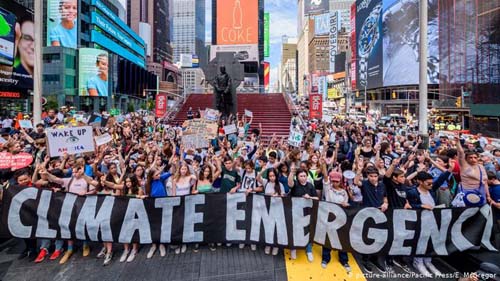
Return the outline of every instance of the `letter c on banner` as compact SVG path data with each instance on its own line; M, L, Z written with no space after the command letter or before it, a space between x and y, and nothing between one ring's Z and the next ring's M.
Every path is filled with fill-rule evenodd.
M387 241L388 235L388 230L384 229L370 228L367 234L367 238L375 241L369 245L364 243L363 234L364 225L366 221L370 218L374 220L376 224L379 224L387 222L387 218L383 212L376 208L370 207L359 210L353 219L352 224L350 231L350 240L352 248L357 252L361 254L373 254L379 252L383 248Z
M11 203L9 210L8 217L8 227L10 232L14 237L23 238L30 238L32 230L32 226L26 226L22 224L20 212L23 204L28 200L35 200L38 193L38 189L34 188L25 188L14 196Z
M456 220L451 228L451 241L459 251L464 251L475 246L463 235L462 230L462 224L468 219L473 216L478 212L479 208L467 208L462 212L457 220Z

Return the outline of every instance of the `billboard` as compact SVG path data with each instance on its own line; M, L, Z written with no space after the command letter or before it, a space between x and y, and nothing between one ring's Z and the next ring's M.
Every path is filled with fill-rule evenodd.
M325 13L328 12L329 8L329 0L304 0L304 15L319 14Z
M322 118L322 95L318 94L313 94L311 93L309 97L309 117L310 119L314 119L321 120Z
M219 52L234 52L236 57L240 62L255 61L259 61L259 57L258 46L257 44L253 44L249 45L212 45L210 49L210 60L213 60Z
M333 73L335 73L336 72L335 67L335 57L338 52L338 34L341 22L340 13L337 11L333 11L328 14L329 18L329 63L329 71Z
M357 78L356 65L357 52L356 43L356 3L353 3L351 7L350 14L350 36L351 58L350 75L351 79L351 87L352 89L356 89L356 76Z
M382 0L374 0L370 1L362 0L356 0L357 7L356 20L357 64L357 84L359 89L364 88L374 88L381 87L383 83L383 67L382 20Z
M33 13L26 8L12 1L2 1L0 5L0 86L7 87L9 90L14 89L33 89L33 76L35 58L34 49L34 24Z
M78 0L47 0L47 16L46 20L47 30L47 46L60 46L77 49L77 37L78 29L77 25L78 5Z
M318 15L314 17L314 31L315 35L326 35L329 33L330 27L329 22L330 18L330 14L329 13L325 13L325 14Z
M240 45L245 44L258 44L258 0L217 0L216 35L216 41L217 45L232 45L236 44Z
M108 97L108 53L105 51L100 49L86 48L79 48L79 88L80 96L91 96Z
M327 98L328 89L327 84L327 77L325 76L320 76L318 79L318 94L320 94L322 96L323 100L326 100Z
M264 12L264 57L269 57L270 53L270 15L267 11L265 14Z
M158 93L156 96L155 109L155 116L158 118L163 118L167 112L167 104L168 100L167 99L167 95L162 93Z
M383 11L383 19L382 24L384 32L383 37L383 46L384 48L383 61L384 68L383 81L384 86L419 84L419 78L419 4L420 0L409 0L405 1L395 0L384 0ZM428 0L428 35L427 80L429 84L438 84L439 67L438 16L438 1L432 1Z

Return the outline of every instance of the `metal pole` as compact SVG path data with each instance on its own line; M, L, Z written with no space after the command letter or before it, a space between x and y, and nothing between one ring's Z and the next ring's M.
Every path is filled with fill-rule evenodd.
M428 5L427 0L420 0L419 19L420 32L419 53L419 121L419 132L423 139L423 143L425 147L428 147L428 123L427 108L428 104L427 73L427 42L428 12L427 7Z
M41 122L41 116L42 112L41 108L42 88L42 76L43 62L42 58L43 54L42 44L43 24L43 5L44 1L35 1L34 13L35 12L34 18L35 26L35 49L34 47L35 58L33 78L33 116L34 124L37 124Z
M367 94L366 90L367 86L365 82L364 93L364 103L365 109L364 107L365 111L365 115L367 115Z

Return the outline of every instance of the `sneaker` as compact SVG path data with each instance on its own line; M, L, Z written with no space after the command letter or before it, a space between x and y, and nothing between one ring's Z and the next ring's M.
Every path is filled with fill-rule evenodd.
M97 253L97 258L101 258L105 257L106 253L106 249L104 246L98 254Z
M343 266L348 274L352 272L352 270L349 264L348 263L344 263L346 264L343 264Z
M294 249L290 251L290 255L292 260L295 260L297 258L296 254L296 250Z
M107 253L105 254L105 258L103 264L103 266L106 266L110 264L113 256L112 252Z
M411 269L403 259L399 258L394 258L392 261L394 265L400 268L407 273L411 273L412 271Z
M39 253L37 257L34 262L37 263L39 263L43 261L48 254L48 253L47 249L43 248L42 248Z
M209 250L213 252L214 251L216 251L216 247L215 244L209 244Z
M239 244L239 249L244 249L245 245L246 244Z
M311 252L307 252L306 255L307 255L307 259L310 263L313 262L314 258L313 253Z
M30 261L35 257L36 253L34 250L26 250L22 252L17 258L19 260L21 260L25 258L28 258L29 261L30 259Z
M134 261L134 260L136 256L137 252L136 250L132 250L126 261L129 263L130 262Z
M61 250L55 250L52 254L49 259L51 260L55 260L62 254L63 250L64 249L59 249Z
M159 248L160 256L163 257L166 255L166 250L165 245L161 244L160 244Z
M193 252L197 253L198 251L199 253L199 244L195 244L193 250Z
M326 269L327 265L328 264L324 261L322 261L321 266L323 269Z
M363 265L363 267L367 273L372 273L373 271L373 269L370 263L368 262L363 262L362 267Z
M226 243L227 248L228 247L231 247L233 245L230 243Z
M185 253L187 249L187 245L183 244L181 247L181 253Z
M426 267L434 276L434 277L438 277L442 275L442 273L431 263L433 262L424 262L424 263Z
M59 263L61 264L65 264L72 255L73 254L73 250L67 250L61 259Z
M381 262L377 260L372 261L373 264L380 272L385 273L387 272L387 268L386 267L385 262Z
M271 247L270 246L266 246L265 249L265 254L268 255L270 254L271 248L270 250Z
M151 259L153 256L157 248L156 244L152 244L150 249L149 250L147 254L147 259Z
M176 249L175 247L175 254L180 254L181 250L181 249L179 245Z
M85 245L87 244L83 245L83 254L82 252L83 257L85 257L89 256L90 252L90 248L89 245Z
M250 244L252 245L250 246L252 251L256 251L257 247L258 246L254 244Z
M423 262L421 263L417 262L413 262L414 269L415 268L418 272L419 274L423 275L423 276L428 278L432 278L432 274L428 271Z
M272 255L275 256L278 254L279 248L275 247L273 247L272 250Z
M124 262L126 261L129 253L129 250L127 249L128 250L124 250L120 258L119 262L123 263Z

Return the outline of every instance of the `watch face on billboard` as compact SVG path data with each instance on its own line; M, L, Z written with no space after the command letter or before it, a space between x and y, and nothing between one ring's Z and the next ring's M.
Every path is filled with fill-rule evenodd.
M258 44L258 0L217 0L217 45L249 44Z
M0 87L6 87L10 90L15 89L33 89L33 77L35 57L34 50L35 26L32 12L26 8L12 1L2 1L0 4Z
M108 97L108 53L104 50L88 48L81 48L79 51L79 82L80 96Z
M77 6L78 0L48 0L47 3L47 46L61 46L71 48L77 48L77 19L78 11Z

